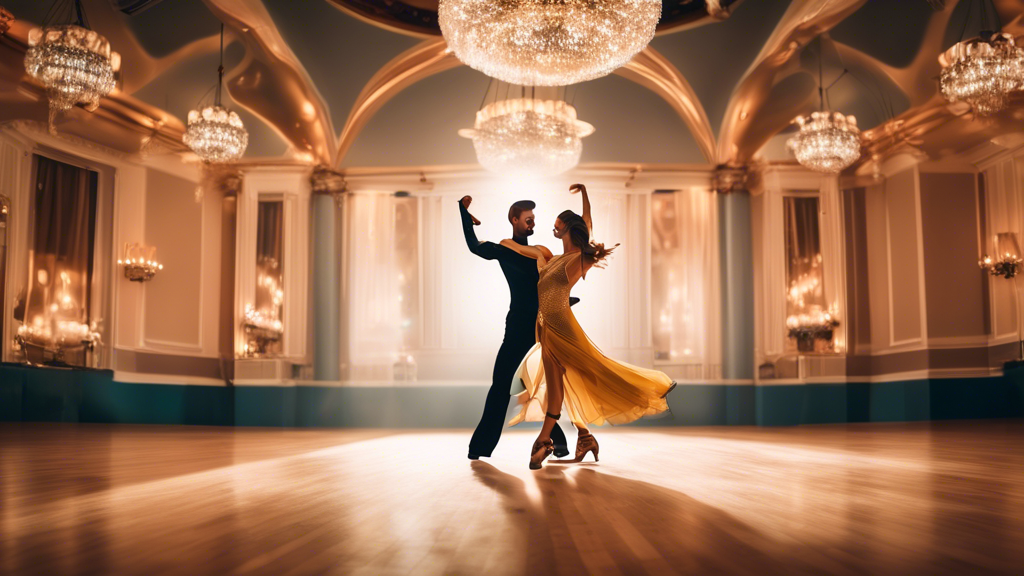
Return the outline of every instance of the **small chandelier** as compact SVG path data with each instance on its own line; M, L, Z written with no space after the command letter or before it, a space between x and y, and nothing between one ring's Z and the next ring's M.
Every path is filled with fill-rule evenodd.
M450 48L463 63L490 76L512 84L528 86L563 86L602 77L627 63L651 41L661 14L662 2L657 0L504 0L497 2L486 0L440 0L438 14L441 31Z
M224 26L222 23L221 32L219 76L214 105L189 112L187 129L182 141L206 163L222 163L236 160L242 157L248 145L248 135L239 116L233 111L229 111L221 105L221 95L223 82Z
M951 103L967 102L976 113L983 115L993 114L1007 107L1009 94L1024 89L1024 50L1016 45L1012 35L1004 33L990 34L983 32L981 37L959 42L940 56L939 60L943 67L940 78L940 87L943 96Z
M114 74L120 67L120 55L112 51L106 38L88 28L80 0L74 0L77 17L75 24L52 26L30 30L28 41L29 47L25 57L25 70L46 88L49 101L49 131L54 132L54 121L58 113L68 110L79 103L83 103L90 112L98 107L100 99L108 95L115 86Z
M573 168L579 161L582 150L582 138L594 133L594 126L576 119L576 109L563 101L517 98L490 103L477 113L474 128L459 130L459 135L473 140L478 160L486 169L500 173L529 174L535 176L552 176Z
M807 116L799 116L792 121L799 126L799 132L787 141L787 145L801 165L814 171L826 173L838 173L849 166L861 156L860 132L857 126L855 117L825 110L826 91L847 74L846 70L827 88L823 86L822 46L819 35L819 91L820 110Z
M849 166L861 156L860 132L857 127L855 117L826 111L819 111L807 116L798 117L794 121L799 127L799 133L787 141L787 146L794 154L801 165L815 171L827 173L837 173Z

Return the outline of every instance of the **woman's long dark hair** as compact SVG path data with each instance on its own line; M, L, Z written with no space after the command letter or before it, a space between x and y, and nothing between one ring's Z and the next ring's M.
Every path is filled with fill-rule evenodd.
M566 232L569 236L572 244L580 249L585 260L595 266L602 267L601 262L606 259L619 244L607 248L603 243L595 243L590 240L588 228L585 219L570 210L565 210L557 217L566 227Z

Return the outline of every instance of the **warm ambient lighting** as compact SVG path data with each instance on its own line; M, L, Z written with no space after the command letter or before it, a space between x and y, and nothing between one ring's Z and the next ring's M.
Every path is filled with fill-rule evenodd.
M478 160L487 169L498 173L538 176L552 176L573 168L579 161L582 150L581 139L593 133L594 129L590 124L577 120L575 108L562 101L519 98L495 102L486 106L477 113L474 128L460 130L459 135L473 140Z
M563 86L602 77L627 63L651 41L661 14L662 2L655 0L506 0L498 3L487 0L440 0L438 12L440 28L450 48L463 63L490 76L512 84L527 86Z
M808 116L797 117L794 121L799 127L799 132L787 141L787 147L792 151L801 165L815 171L827 173L837 173L849 166L860 157L861 151L860 134L855 117L820 110Z
M248 145L248 135L239 116L233 111L229 111L221 105L221 97L223 78L224 28L222 23L220 45L221 62L218 71L218 81L214 104L198 110L189 111L187 128L182 141L206 163L220 163L233 161L242 157Z
M997 33L990 36L959 42L940 56L939 60L943 67L940 79L941 93L950 103L963 102L969 103L975 112L982 115L992 114L1006 108L1009 94L1024 89L1024 50L1017 46L1012 35L1004 33Z
M155 247L145 246L135 243L129 243L125 245L124 258L117 261L118 266L124 266L125 277L132 281L141 282L151 280L159 270L163 270L163 265L158 263L155 259Z
M68 110L78 103L84 104L89 111L98 108L100 98L107 96L115 86L114 74L120 68L120 55L111 51L109 42L102 36L81 26L81 18L77 25L52 26L45 29L34 29L29 33L28 42L30 47L25 55L25 70L46 88L50 106L49 127L52 132L57 113Z

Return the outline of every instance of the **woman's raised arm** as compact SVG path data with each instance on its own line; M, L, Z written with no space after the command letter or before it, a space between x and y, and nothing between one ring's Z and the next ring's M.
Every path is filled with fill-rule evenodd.
M579 183L571 185L570 192L573 193L580 192L582 195L583 206L582 207L582 217L586 224L591 237L593 237L593 228L591 216L591 206L585 185Z

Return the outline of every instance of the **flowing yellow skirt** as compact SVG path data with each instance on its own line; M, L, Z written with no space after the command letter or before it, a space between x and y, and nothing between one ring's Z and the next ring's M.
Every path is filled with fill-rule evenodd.
M526 355L513 379L511 391L517 398L520 410L509 423L515 425L525 421L543 421L547 408L547 384L542 357L547 356L561 371L564 393L563 403L571 420L577 425L625 424L646 416L656 415L668 411L668 405L665 397L675 385L669 376L659 371L637 367L607 358L590 340L568 310L565 318L560 318L557 324L566 328L558 332L541 318L537 326L538 342Z

